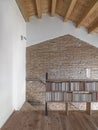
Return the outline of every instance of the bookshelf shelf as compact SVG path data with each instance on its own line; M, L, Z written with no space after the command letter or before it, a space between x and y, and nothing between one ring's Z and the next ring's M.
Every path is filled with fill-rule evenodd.
M47 73L46 80L46 107L44 108L47 108L47 103L50 102L64 102L66 105L66 112L68 115L68 106L67 106L69 102L86 102L87 104L87 111L89 107L90 108L89 113L90 115L91 107L91 102L98 102L98 80L82 80L74 79L76 80L70 79L71 80L65 79L67 80L61 79L57 79L59 80L53 79L48 79L48 75ZM48 111L46 109L46 116Z

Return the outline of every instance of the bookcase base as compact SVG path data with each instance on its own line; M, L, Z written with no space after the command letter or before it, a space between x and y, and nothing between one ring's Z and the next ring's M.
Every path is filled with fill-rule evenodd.
M92 114L91 106L91 102L86 102L86 113L90 115ZM66 109L65 113L66 111L66 116L69 115L69 110L68 109L69 103L67 103L69 102L65 103L65 111ZM48 102L46 102L45 105L45 116L48 116Z
M87 114L91 115L92 114L91 107L91 103L88 103L87 101L86 106L86 110Z

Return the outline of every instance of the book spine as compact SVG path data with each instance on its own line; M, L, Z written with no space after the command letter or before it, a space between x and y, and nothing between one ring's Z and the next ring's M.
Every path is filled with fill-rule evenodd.
M93 82L92 85L92 91L96 91L96 82Z
M59 91L59 83L55 83L55 91Z
M96 82L96 91L98 91L98 82Z
M55 94L55 101L58 101L58 95L56 91Z
M75 91L79 91L79 83L77 83L79 82L75 83Z
M70 88L71 91L75 90L74 89L74 83L71 83Z
M52 91L53 91L57 90L55 88L55 83L52 83Z
M67 97L67 93L65 91L64 94L64 101L67 102L68 101Z
M51 100L54 101L55 101L55 92L52 92L51 97L52 95Z
M62 91L62 83L59 83L59 91Z
M96 92L93 92L92 97L92 101L96 101Z
M62 82L62 91L66 91L65 86L66 88L65 83L65 82Z
M85 82L80 82L79 85L79 90L81 91L85 91L85 87L83 86L85 86L84 83Z
M96 92L96 101L98 101L98 92Z
M47 83L46 84L46 91L51 91L51 83L49 82Z
M51 92L46 92L46 101L51 101Z

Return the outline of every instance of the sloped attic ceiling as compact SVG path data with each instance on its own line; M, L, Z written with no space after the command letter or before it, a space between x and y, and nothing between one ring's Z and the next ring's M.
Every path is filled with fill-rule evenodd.
M69 20L73 21L76 25L78 27L79 27L83 26L87 28L89 33L93 33L94 32L98 33L98 0L16 0L23 15L26 21L29 21L29 18L32 16L38 16L38 18L42 18L42 14L45 13L50 13L50 16L55 16L55 14L57 14L63 17L64 22L67 22L65 21Z

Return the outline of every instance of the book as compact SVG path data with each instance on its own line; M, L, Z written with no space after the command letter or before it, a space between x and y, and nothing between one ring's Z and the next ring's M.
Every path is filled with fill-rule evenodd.
M97 81L95 87L96 91L98 91L98 83Z
M72 82L70 88L71 86L71 91L78 91L79 89L79 82Z
M79 91L84 91L85 89L84 82L80 82L79 85Z
M96 101L98 101L98 92L96 92Z
M92 83L90 82L86 82L85 85L85 90L88 91L93 91L92 87Z
M80 99L81 100L79 101L86 102L87 98L86 95L88 94L83 93L84 94L81 94Z
M55 92L55 101L59 101L59 96L58 92Z
M62 82L62 91L66 91L66 83L64 82Z
M55 83L55 91L59 91L59 83Z
M67 92L64 92L64 101L67 102L68 102L67 96Z
M92 95L92 101L95 102L96 100L96 92L93 92Z
M75 83L75 91L79 91L79 83L77 83L79 82Z
M62 83L59 83L59 91L62 91Z
M74 93L73 96L73 102L78 102L80 99L80 95L78 93Z
M49 81L46 85L46 91L51 91L51 83Z
M67 81L65 84L66 91L70 91L69 83Z
M93 82L92 85L92 91L96 91L96 82Z
M51 95L51 100L54 101L55 101L55 92L52 92Z
M88 94L88 98L87 102L91 102L92 101L91 96L91 94Z
M59 92L59 101L64 101L64 94L61 92Z
M51 92L46 92L46 101L51 101Z
M57 90L55 88L55 83L52 83L52 91L53 91Z
M74 91L74 83L72 81L70 85L70 90L73 91Z

